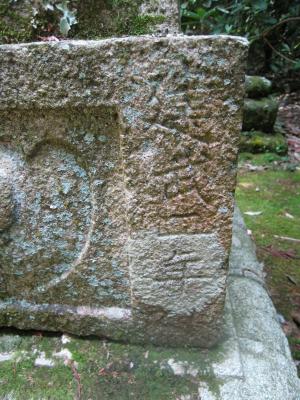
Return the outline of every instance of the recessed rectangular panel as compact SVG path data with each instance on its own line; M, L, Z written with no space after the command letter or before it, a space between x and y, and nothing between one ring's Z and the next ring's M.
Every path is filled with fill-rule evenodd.
M1 118L6 121L0 132L0 173L10 191L10 202L11 208L6 227L1 234L2 243L0 257L2 280L1 289L2 297L44 303L60 303L66 305L92 304L96 307L111 305L130 305L127 259L122 249L127 238L126 211L124 204L124 182L120 150L120 129L118 112L112 107L100 108L76 108L71 110L65 109L2 113Z

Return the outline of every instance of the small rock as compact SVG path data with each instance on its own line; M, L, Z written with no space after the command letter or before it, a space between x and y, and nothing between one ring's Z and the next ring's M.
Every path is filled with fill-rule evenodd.
M269 133L273 133L273 128L276 120L278 109L278 101L272 97L268 97L257 100L251 99L245 99L244 103L243 126L243 131L257 130Z
M37 367L46 367L50 368L55 366L55 364L53 360L49 359L47 359L44 352L41 352L39 357L35 360L34 365Z
M14 355L13 353L0 353L0 362L9 361L12 359L13 359Z
M53 356L59 358L63 359L64 361L68 360L72 360L72 353L67 349L65 348L63 349L59 352L53 353Z
M173 359L169 359L168 362L168 364L171 368L174 374L175 375L180 376L184 376L185 374L185 367L182 362L177 362Z
M71 337L65 334L63 334L61 338L61 340L62 344L66 344L70 342L71 342Z
M265 77L257 76L246 76L245 83L245 89L246 93L249 98L258 98L266 96L270 94L272 86L272 82L266 78Z

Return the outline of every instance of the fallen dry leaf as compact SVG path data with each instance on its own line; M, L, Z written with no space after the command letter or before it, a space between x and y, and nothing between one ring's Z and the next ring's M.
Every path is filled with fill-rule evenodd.
M290 237L275 235L273 236L276 238L282 240L295 242L300 243L300 239L298 239Z
M244 188L252 188L254 187L253 183L247 182L240 182L239 185L240 186Z
M286 214L284 214L287 218L292 219L296 218L292 215L286 212L284 213Z
M262 211L248 211L243 213L246 215L251 216L257 216L262 214Z
M292 283L295 285L297 285L297 281L292 277L290 275L286 275L287 279Z

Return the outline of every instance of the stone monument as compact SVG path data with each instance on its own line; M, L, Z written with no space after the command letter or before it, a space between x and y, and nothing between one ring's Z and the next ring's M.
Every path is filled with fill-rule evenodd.
M1 113L0 138L0 326L70 332L81 335L93 334L123 341L175 346L187 345L208 347L215 344L221 334L228 262L232 231L233 198L235 185L237 152L241 121L245 60L247 44L243 38L224 36L200 37L171 34L166 36L123 37L96 41L64 41L57 43L35 43L0 46Z

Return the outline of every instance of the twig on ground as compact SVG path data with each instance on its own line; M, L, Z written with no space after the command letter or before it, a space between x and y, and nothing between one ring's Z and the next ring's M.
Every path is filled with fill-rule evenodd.
M298 239L290 237L275 235L274 236L274 237L281 240L290 241L298 243L300 243L300 239Z
M72 374L77 384L77 387L76 400L81 400L81 397L82 387L80 374L79 374L74 361L69 359L67 365L71 368Z
M290 275L286 275L287 278L292 284L297 285L297 281L292 277Z

